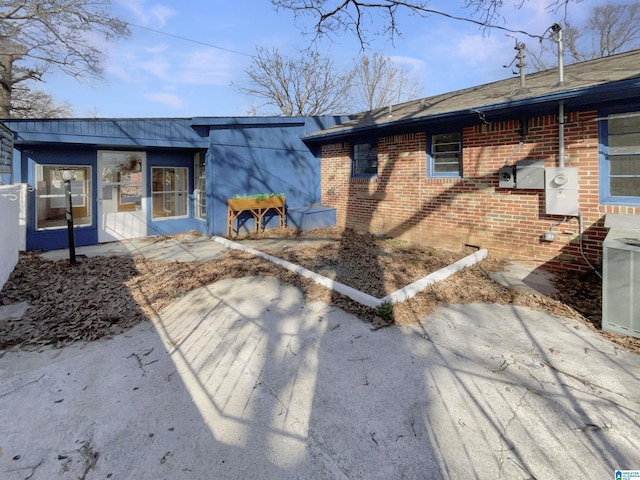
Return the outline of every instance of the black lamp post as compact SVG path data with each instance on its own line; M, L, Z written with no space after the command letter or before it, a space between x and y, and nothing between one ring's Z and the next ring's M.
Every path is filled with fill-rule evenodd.
M65 187L66 209L66 216L68 236L69 260L69 264L76 264L75 245L73 221L71 182L75 176L75 169L61 169L60 171Z

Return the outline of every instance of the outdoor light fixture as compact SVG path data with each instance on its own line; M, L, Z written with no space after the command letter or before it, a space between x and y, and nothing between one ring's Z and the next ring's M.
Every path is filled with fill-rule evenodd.
M65 214L67 223L69 258L69 264L76 264L75 246L73 220L71 182L75 177L75 169L61 169L59 170L65 186L66 210Z

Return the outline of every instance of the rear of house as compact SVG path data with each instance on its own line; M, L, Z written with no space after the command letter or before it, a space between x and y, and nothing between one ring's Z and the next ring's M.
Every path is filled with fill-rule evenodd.
M13 133L15 182L27 184L26 250L67 248L64 184L60 170L74 169L74 177L71 182L76 245L80 246L126 239L196 230L206 235L227 234L227 199L237 194L284 193L289 207L305 208L320 202L320 168L318 152L310 149L301 141L305 134L335 125L342 117L231 117L140 119L68 119L8 120L4 123ZM244 222L244 228L251 229L250 222Z
M308 135L306 142L321 147L321 204L336 207L339 225L452 249L470 245L489 249L493 255L552 269L589 269L588 263L598 263L602 255L602 243L608 231L603 225L608 214L638 215L640 211L640 50L566 67L562 84L555 69L528 76L525 87L515 78L360 114L354 120Z

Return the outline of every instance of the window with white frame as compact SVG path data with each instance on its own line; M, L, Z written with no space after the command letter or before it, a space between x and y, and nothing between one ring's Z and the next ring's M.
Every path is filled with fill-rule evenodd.
M362 143L354 144L352 150L352 177L377 176L378 160L378 144L369 142L371 143Z
M603 203L640 204L640 112L611 115L607 117L605 129L606 133L603 140L607 142L603 152L604 159L601 171L601 194Z
M460 177L462 174L462 158L461 135L458 131L458 133L448 133L436 134L431 136L428 172L429 176L440 177Z
M188 216L188 168L184 167L152 167L152 218L156 219L182 217Z
M61 169L74 169L74 176L70 183L72 199L73 220L75 226L86 226L92 224L92 208L91 166L64 165L37 165L36 170L36 229L40 230L58 228L66 228L66 208L65 185L62 178Z
M194 200L195 218L202 220L206 220L206 175L205 152L197 152L194 157Z

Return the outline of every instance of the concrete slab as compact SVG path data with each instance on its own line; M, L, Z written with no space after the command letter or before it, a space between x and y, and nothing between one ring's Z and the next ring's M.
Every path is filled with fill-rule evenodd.
M491 278L495 281L509 288L521 289L533 293L551 296L557 292L553 282L553 273L540 269L534 269L518 264L511 264L507 266L503 272L492 274Z
M611 478L616 468L639 468L640 458L640 357L623 351L580 324L523 308L489 305L443 307L417 327L393 327L373 332L360 320L326 304L306 302L301 292L272 278L228 279L192 292L163 311L153 324L146 323L110 340L40 352L7 352L0 361L0 476L4 479L82 478L191 479L318 479Z
M155 260L166 261L205 261L220 258L226 249L207 237L185 234L178 237L149 237L113 242L90 246L76 247L76 255L95 256L114 256L118 255L139 256ZM41 257L51 260L69 259L69 249L46 251Z

